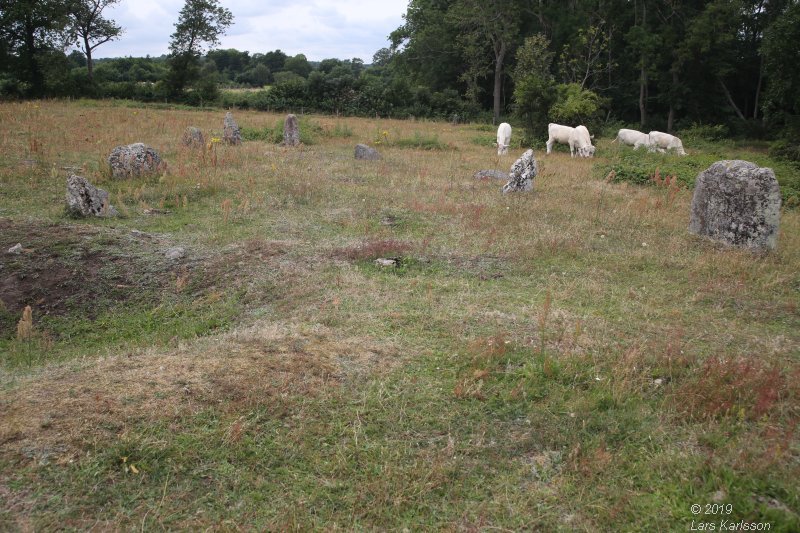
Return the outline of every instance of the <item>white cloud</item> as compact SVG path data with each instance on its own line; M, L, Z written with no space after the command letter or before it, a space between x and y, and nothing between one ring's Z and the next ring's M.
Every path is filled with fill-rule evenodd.
M231 10L234 16L234 24L222 38L220 46L254 53L280 49L291 56L303 52L311 61L334 57L342 59L357 57L369 62L377 50L388 45L387 35L403 23L402 15L406 12L408 0L314 0L290 2L273 0L222 0L221 4ZM123 0L104 14L123 27L124 32L119 40L102 45L96 49L94 57L143 56L157 56L168 53L169 38L184 2L180 0Z

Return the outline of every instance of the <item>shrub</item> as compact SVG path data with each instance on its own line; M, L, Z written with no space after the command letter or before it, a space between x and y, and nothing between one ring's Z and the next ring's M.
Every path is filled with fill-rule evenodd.
M695 150L685 157L670 153L663 154L647 152L643 150L633 150L624 146L611 149L607 162L598 164L594 168L595 177L603 180L613 172L613 181L618 182L624 181L639 184L650 184L658 171L661 176L674 176L680 184L692 188L698 174L708 168L717 161L724 159L742 159L751 161L759 166L772 168L780 185L784 207L800 207L800 169L796 163L770 158L763 155L750 152L732 152L732 148L706 142L702 150Z
M717 141L726 139L730 136L729 128L724 125L705 125L697 123L693 123L690 127L681 131L680 136L683 140L690 139L698 139L708 141Z
M556 85L556 98L548 113L550 120L563 124L574 126L580 124L584 124L591 130L595 129L599 124L601 112L601 108L604 103L596 93L582 88L576 83Z
M775 141L770 145L769 152L770 156L781 159L784 159L789 161L800 162L800 142L796 140L780 139Z

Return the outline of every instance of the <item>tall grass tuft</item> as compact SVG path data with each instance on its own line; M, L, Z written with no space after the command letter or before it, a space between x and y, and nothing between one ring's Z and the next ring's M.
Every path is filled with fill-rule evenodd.
M17 325L17 340L22 341L29 341L32 339L34 331L32 317L32 310L31 306L26 306L24 310L21 318Z

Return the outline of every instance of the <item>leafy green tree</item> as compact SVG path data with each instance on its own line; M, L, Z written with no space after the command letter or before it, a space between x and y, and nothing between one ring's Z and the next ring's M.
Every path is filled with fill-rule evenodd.
M311 66L304 54L299 54L287 59L284 64L284 70L287 71L292 72L303 78L307 78L312 70Z
M547 131L548 112L553 103L555 94L555 84L551 69L554 53L549 50L550 42L542 33L527 38L521 47L517 50L516 59L517 63L513 73L514 87L513 98L515 106L515 113L524 123L528 139L532 140Z
M45 76L41 62L49 62L51 51L60 50L68 39L68 0L0 0L0 54L1 67L17 80L16 89L24 95L37 97L44 96L47 90Z
M118 38L122 32L122 28L114 22L103 17L102 13L105 8L117 4L120 0L77 0L71 4L69 12L70 25L77 41L78 46L85 55L89 81L93 82L93 69L92 52L100 45Z
M434 91L459 88L459 79L463 71L463 64L457 44L460 31L446 14L456 0L410 0L404 19L405 23L390 34L392 63L397 78L404 78L407 83L426 85Z
M635 65L637 73L639 87L638 102L640 127L644 127L648 122L649 79L652 72L655 68L656 60L659 50L663 50L660 39L660 35L649 27L648 20L648 0L634 0L632 7L634 11L634 24L625 35L629 49L637 58Z
M501 111L502 93L506 59L512 53L520 34L519 14L522 10L522 4L516 0L457 0L447 13L461 31L457 40L462 55L466 60L466 67L461 77L462 81L467 82L468 94L473 100L477 100L479 91L478 80L488 74L493 75L492 93L493 115L495 123L499 121Z
M219 0L186 0L175 26L175 31L171 36L170 47L170 71L167 81L170 91L173 96L182 94L186 86L196 80L199 74L199 59L206 47L213 47L219 43L219 39L233 22L233 15L228 9L219 5Z
M236 81L256 87L262 87L271 83L273 76L269 69L266 65L259 63L245 71L236 78Z
M602 103L600 97L594 92L584 89L576 83L556 85L556 99L549 111L549 117L553 121L568 125L584 124L591 127L597 124Z
M254 54L253 58L253 62L263 64L269 68L272 73L275 73L284 70L285 63L288 58L288 56L279 49L277 50L268 52L262 55L258 54Z
M564 46L560 59L560 64L564 83L577 83L582 88L592 88L596 86L599 78L613 68L613 64L608 59L608 37L602 23L584 28L580 28L571 42Z
M764 58L764 72L767 82L763 107L766 115L772 121L785 124L788 128L787 134L800 142L800 73L797 43L800 42L800 3L793 3L766 31L761 51Z
M392 51L388 48L384 47L375 52L372 59L372 66L380 67L387 66L391 60L393 55Z

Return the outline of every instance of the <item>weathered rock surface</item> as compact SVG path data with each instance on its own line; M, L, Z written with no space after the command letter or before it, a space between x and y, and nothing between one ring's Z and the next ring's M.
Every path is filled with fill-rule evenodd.
M109 164L112 172L112 177L120 179L131 177L136 177L161 171L164 167L164 163L158 153L152 148L142 143L136 143L134 144L119 146L113 149L108 159Z
M240 129L231 112L226 112L223 124L223 142L230 145L238 145L242 142Z
M282 145L287 146L296 146L300 144L300 132L298 118L293 114L288 114L285 120L284 124L283 141Z
M363 144L357 144L355 148L355 159L360 160L377 160L381 159L380 153L375 149L367 145Z
M185 249L182 247L173 247L165 250L165 258L172 260L179 260L185 256Z
M537 163L532 149L528 149L512 166L509 175L509 179L502 189L503 194L511 192L525 192L533 190L533 181L537 174Z
M697 176L691 207L689 233L705 236L728 245L743 247L755 250L775 249L777 245L781 198L779 185L772 169L759 167L751 162L739 160L723 160L715 163Z
M201 147L205 146L205 141L204 136L202 132L199 128L195 127L187 127L183 134L182 141L184 145L191 147Z
M92 185L84 177L73 174L67 178L67 187L66 196L67 210L71 216L86 217L94 216L101 217L108 217L117 216L118 212L109 202L109 193Z
M509 174L498 170L490 169L477 171L473 176L474 179L484 180L495 179L507 181L509 178Z
M377 265L383 267L394 267L398 266L399 261L395 258L378 258L373 262Z

